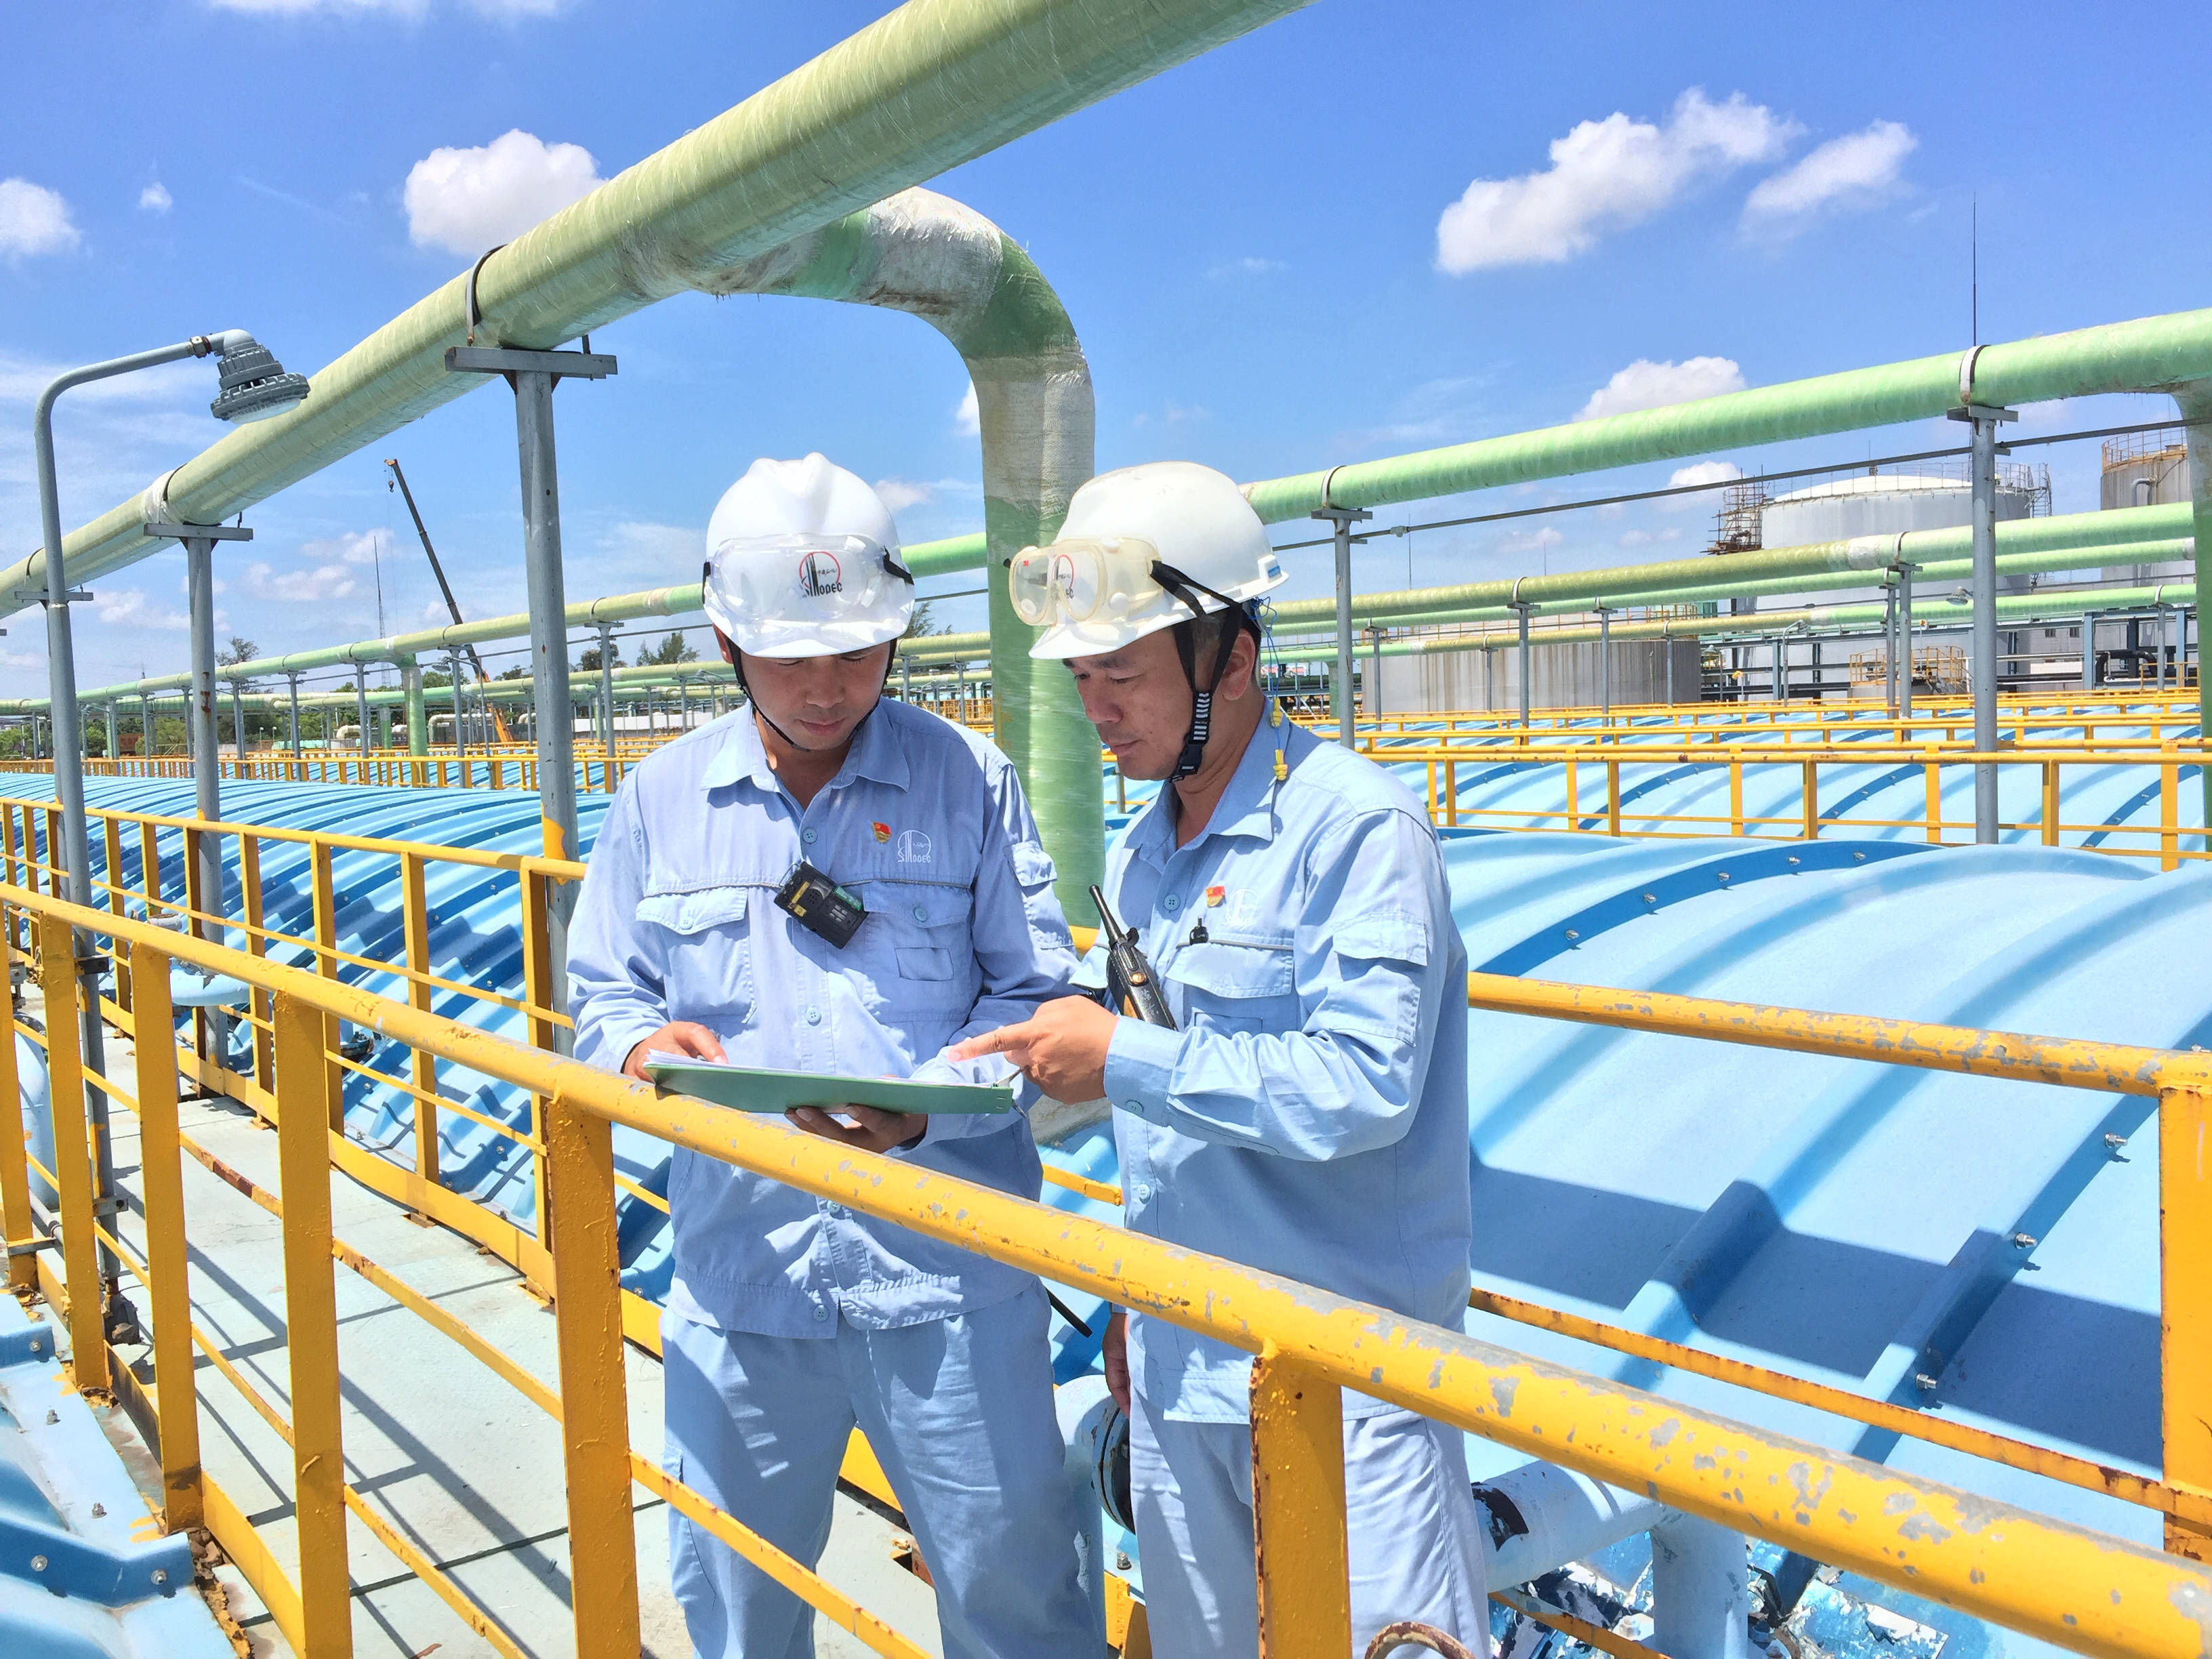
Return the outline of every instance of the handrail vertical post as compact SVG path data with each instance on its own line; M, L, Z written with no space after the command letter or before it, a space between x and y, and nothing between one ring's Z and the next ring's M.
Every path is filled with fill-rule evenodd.
M523 999L529 1010L526 1023L527 1039L532 1047L547 1053L558 1053L557 1040L562 1030L547 1016L555 1006L552 996L554 966L546 890L551 884L542 872L526 869L520 876L520 894L523 902ZM534 1161L538 1237L550 1246L546 1160L542 1155ZM548 1102L544 1095L532 1095L532 1127L542 1139L545 1133Z
M1818 807L1817 782L1818 761L1806 758L1802 763L1802 838L1808 841L1818 838L1820 826Z
M72 1374L78 1393L104 1395L110 1386L109 1358L105 1337L103 1293L94 1231L96 1215L82 1065L78 1043L79 982L73 957L72 929L55 918L40 915L34 924L38 975L46 1002L50 1108L53 1133L64 1271L67 1288Z
M634 1528L611 1124L555 1095L541 1119L555 1291L563 1454L571 1548L572 1599L578 1659L635 1659L640 1644L637 1565Z
M2059 763L2054 760L2043 763L2043 790L2041 843L2048 848L2060 845L2060 810Z
M1617 838L1621 833L1620 762L1616 758L1609 758L1606 761L1607 834Z
M1729 761L1729 813L1732 836L1741 837L1746 834L1743 783L1743 763L1741 756L1731 755Z
M2171 1089L2161 1095L2159 1104L2160 1208L2163 1475L2167 1484L2197 1493L2212 1492L2212 1162L2205 1143L2212 1135L2212 1092ZM2212 1561L2212 1531L2166 1517L2164 1539L2168 1553Z
M319 1099L324 1087L325 1018L321 1010L279 992L274 1005L287 1349L289 1358L300 1594L307 1651L318 1659L347 1659L351 1652L351 1607L343 1458L339 1355L334 1279L329 1132Z
M1931 844L1941 844L1942 837L1940 761L1939 753L1932 745L1924 750L1923 769L1924 773L1926 839Z
M172 1038L168 954L148 944L135 944L128 952L142 993L137 1006L135 1077L141 1133L141 1170L165 1525L172 1534L203 1525L203 1498L181 1163L177 1052Z
M1459 821L1459 812L1456 784L1456 760L1448 760L1444 766L1444 777L1447 797L1446 808L1446 821L1449 825L1457 827Z
M110 811L102 814L106 882L106 908L112 915L124 915L123 863L119 820ZM113 1000L118 1009L128 1012L135 1007L131 972L121 951L115 953Z
M2168 749L2160 756L2160 869L2169 871L2179 868L2179 759L2176 751Z
M332 849L327 842L317 836L309 845L317 974L335 983L339 979L337 953L337 931ZM343 1071L339 1065L340 1022L335 1014L319 1014L325 1035L325 1092L327 1127L343 1134Z
M419 852L401 854L403 911L405 962L410 973L408 999L411 1006L428 1013L432 1009L432 989L426 979L430 968L427 898L426 860ZM420 1092L414 1100L416 1178L427 1188L441 1184L438 1111L422 1097L437 1093L437 1059L431 1052L416 1047L412 1053L413 1083ZM532 926L526 909L526 933Z
M36 1260L32 1251L37 1235L31 1211L24 1136L19 1133L0 1133L0 1238L8 1248L8 1288L18 1292L35 1291L37 1285ZM0 1101L15 1102L21 1099L13 997L9 996L3 1022L0 1022ZM4 939L14 924L13 910L0 910L0 939Z
M238 837L242 902L246 927L246 950L255 957L266 957L266 942L261 931L266 916L259 854L259 836L242 832ZM274 1095L273 1034L262 1024L252 1026L254 1081ZM255 988L249 994L249 1010L264 1023L270 1019L273 1004L269 992Z
M1264 1659L1336 1659L1352 1650L1341 1390L1280 1355L1271 1340L1253 1364L1250 1383L1253 1520L1258 1599L1259 1651Z

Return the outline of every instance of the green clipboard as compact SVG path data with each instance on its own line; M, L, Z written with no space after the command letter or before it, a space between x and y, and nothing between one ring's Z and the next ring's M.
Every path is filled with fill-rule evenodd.
M643 1068L658 1087L748 1112L780 1113L799 1106L833 1108L853 1103L905 1114L1000 1115L1012 1110L1012 1085L949 1085L754 1068L672 1058L647 1057Z

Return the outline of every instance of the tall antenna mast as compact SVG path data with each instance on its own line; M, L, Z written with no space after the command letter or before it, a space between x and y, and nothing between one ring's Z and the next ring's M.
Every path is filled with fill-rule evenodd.
M1979 345L1978 323L1978 193L1970 198L1970 345Z

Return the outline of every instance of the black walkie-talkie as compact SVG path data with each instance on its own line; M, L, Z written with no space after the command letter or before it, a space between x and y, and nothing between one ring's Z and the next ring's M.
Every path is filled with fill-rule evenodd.
M1112 1010L1170 1030L1176 1029L1176 1023L1168 1007L1152 966L1133 934L1122 927L1111 911L1100 889L1094 884L1090 890L1108 943L1108 1005Z

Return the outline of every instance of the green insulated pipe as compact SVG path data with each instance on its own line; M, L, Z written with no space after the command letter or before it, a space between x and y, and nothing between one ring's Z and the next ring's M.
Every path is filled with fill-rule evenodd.
M1433 612L1526 604L1535 612L1604 604L1662 602L1672 590L1705 589L1725 596L1750 593L1757 583L1775 578L1829 575L1871 582L1899 557L1916 565L1969 556L1971 544L1968 529L1964 526L1717 555L1704 554L1670 561L1423 588L1354 599L1355 613L1371 618L1417 617ZM2007 520L1997 527L1999 556L2057 549L2087 550L2190 534L2190 508L2177 505ZM1334 615L1334 598L1280 603L1274 610L1279 624Z
M753 259L696 275L695 285L711 294L780 294L866 304L907 312L931 323L958 349L975 388L980 421L988 558L994 571L1023 546L1051 538L1074 490L1094 470L1094 412L1091 374L1066 310L1027 254L990 221L944 196L908 189ZM1097 741L1065 673L1036 674L1028 652L1036 633L1016 617L1003 583L988 582L995 738L1016 767L1058 871L1056 893L1071 919L1087 918L1089 889L1103 876L1103 805L1097 783Z
M735 264L979 155L1301 7L1304 0L911 0L525 233L483 264L477 283L480 343L550 349L693 286L702 269ZM257 502L467 392L477 380L446 372L445 350L468 343L463 276L458 276L318 373L301 410L235 431L178 469L167 487L169 507L182 521L212 524ZM157 547L143 534L143 504L136 495L65 538L71 581L89 581L143 558ZM37 553L0 574L0 595L43 586L44 558ZM22 605L1 597L0 616Z
M1726 617L1679 617L1610 624L1609 635L1613 642L1723 636L1754 638L1808 627L1851 631L1879 628L1885 619L1885 606L1876 604L1814 606ZM2069 592L1999 596L1995 611L2000 623L2018 626L2051 621L2075 622L2087 615L2172 606L2194 607L2197 589L2193 582L2179 581L2147 586ZM1463 634L1409 637L1383 641L1380 648L1384 656L1415 656L1517 648L1518 633L1513 627ZM1915 635L1945 632L1969 627L1972 614L1970 605L1942 604L1915 615ZM1534 647L1596 642L1601 629L1593 625L1536 630L1531 636ZM1312 636L1317 645L1327 642L1325 633Z
M1246 487L1255 509L1269 522L1303 518L1324 506L1372 507L1609 468L1938 416L1960 402L1962 353L1947 353L1899 363L1838 373L1689 402L1276 479ZM2169 314L1979 348L1972 366L1972 402L2010 405L2057 398L2129 392L2173 391L2212 373L2212 309Z

